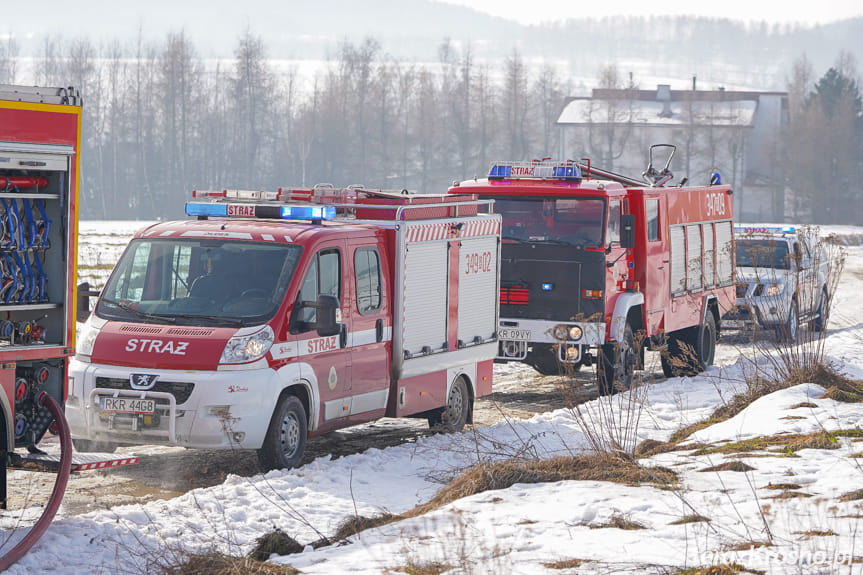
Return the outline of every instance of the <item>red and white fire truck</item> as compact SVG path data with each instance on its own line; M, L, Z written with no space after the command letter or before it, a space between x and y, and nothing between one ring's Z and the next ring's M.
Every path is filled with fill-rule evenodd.
M493 359L497 351L500 216L492 213L492 202L471 197L435 196L320 187L309 190L195 192L184 210L196 219L155 224L137 233L115 267L81 335L70 378L74 380L65 411L75 445L81 450L103 450L117 444L164 444L200 448L255 448L264 469L298 466L307 437L386 416L420 416L455 431L471 420L473 399L491 392Z
M731 188L715 181L707 186L664 186L672 177L669 168L673 147L663 168L655 168L653 162L654 145L643 182L590 167L589 163L539 161L492 164L488 178L455 183L449 193L474 195L495 200L495 211L503 217L498 361L524 361L546 375L559 373L567 364L574 368L596 362L600 391L605 394L630 385L634 369L643 366L644 348L662 350L662 366L666 376L700 371L712 363L721 314L734 304Z

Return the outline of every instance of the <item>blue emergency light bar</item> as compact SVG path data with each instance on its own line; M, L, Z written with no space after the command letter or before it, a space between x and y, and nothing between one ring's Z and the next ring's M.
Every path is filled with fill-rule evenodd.
M571 182L579 182L583 179L579 166L569 163L531 162L503 162L491 165L488 177L491 180L518 179L552 179Z
M289 205L285 206L281 206L280 213L281 219L297 219L320 220L330 220L336 218L336 208L333 206L323 206L319 205L311 206L304 206Z
M792 234L796 233L796 226L735 226L734 229L735 233L746 234Z
M242 203L210 202L186 202L185 207L186 215L196 217L238 217L270 219L303 220L312 220L316 221L336 219L336 210L334 206L311 205L273 205Z

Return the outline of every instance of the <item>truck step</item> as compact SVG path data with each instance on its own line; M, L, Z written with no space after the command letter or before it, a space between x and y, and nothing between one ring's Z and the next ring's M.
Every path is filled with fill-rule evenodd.
M74 453L72 459L71 472L76 472L107 469L137 464L139 460L139 456L131 456L123 457L105 453L90 453L86 454ZM13 453L9 455L8 464L8 469L17 469L29 471L50 472L55 472L59 470L60 454L35 453L23 455Z

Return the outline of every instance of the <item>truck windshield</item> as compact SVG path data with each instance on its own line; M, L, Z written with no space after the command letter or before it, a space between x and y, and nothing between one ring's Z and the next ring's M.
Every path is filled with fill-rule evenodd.
M285 292L294 274L302 249L296 245L214 239L137 239L132 241L116 266L104 288L95 312L101 318L150 323L171 323L181 325L258 325L271 319L284 299Z
M604 245L603 232L605 228L605 200L598 198L540 198L518 199L495 197L494 211L502 215L502 232L503 240L530 243L560 243L583 247L600 247Z
M789 269L789 252L787 242L768 239L736 239L736 266L741 267L752 267L782 269Z

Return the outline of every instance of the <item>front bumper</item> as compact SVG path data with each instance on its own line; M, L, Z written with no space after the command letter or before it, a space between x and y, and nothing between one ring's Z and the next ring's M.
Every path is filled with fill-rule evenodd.
M275 403L268 400L278 396L279 388L276 372L269 369L242 371L196 371L155 369L137 370L122 367L85 363L72 359L69 370L70 390L65 412L73 438L114 443L172 445L194 448L259 448L263 442ZM156 401L154 414L110 413L102 410L102 397L124 397ZM150 390L134 390L129 386L130 374L142 372L158 376L158 387Z
M581 361L584 349L600 345L605 343L606 323L513 319L500 319L498 332L499 340L498 355L496 359L508 361L523 361L534 344L541 345L559 345L558 349L560 361L564 363L577 363ZM576 340L569 338L564 340L554 337L555 327L563 325L569 328L577 325L582 331L582 336Z
M735 305L727 312L721 318L723 328L741 329L759 326L766 328L771 328L783 325L787 322L791 302L788 298L777 296L760 296L747 298L737 298Z

